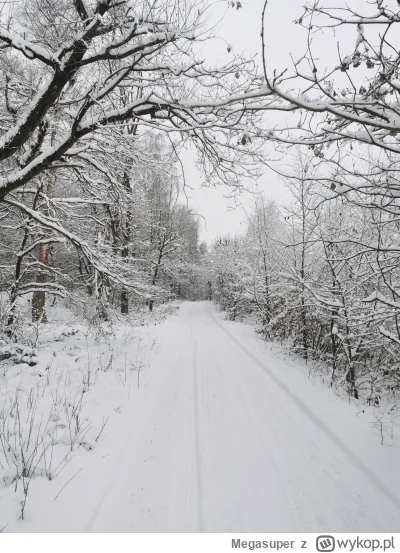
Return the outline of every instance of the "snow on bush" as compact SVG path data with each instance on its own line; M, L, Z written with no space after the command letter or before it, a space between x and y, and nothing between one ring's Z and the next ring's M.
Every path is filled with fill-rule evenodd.
M53 499L82 467L91 465L91 455L96 454L96 447L105 435L108 423L120 415L130 386L141 387L146 381L146 361L142 357L145 348L154 346L155 339L147 343L148 333L143 334L142 327L156 324L175 312L178 306L172 305L155 309L152 313L143 311L131 316L131 324L116 323L113 327L104 325L100 333L79 324L54 323L47 325L46 339L39 343L38 348L10 343L4 338L0 343L0 465L0 528L18 519L24 520L29 509L32 483L39 479L57 483L53 493ZM64 320L72 320L73 316L64 314ZM34 491L32 504L36 504L38 500Z

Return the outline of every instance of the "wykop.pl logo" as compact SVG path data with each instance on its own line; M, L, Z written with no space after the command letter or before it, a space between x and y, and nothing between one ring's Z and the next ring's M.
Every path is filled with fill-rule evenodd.
M317 537L316 542L316 547L319 552L324 553L329 553L334 551L335 549L335 539L333 536L329 535L322 535Z

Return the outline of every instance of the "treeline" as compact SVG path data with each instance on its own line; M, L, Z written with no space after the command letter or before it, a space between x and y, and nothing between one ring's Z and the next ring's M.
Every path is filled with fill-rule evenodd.
M176 157L170 145L158 134L149 132L140 137L128 137L129 141L119 134L107 133L91 169L76 163L71 167L61 167L45 172L41 178L19 192L16 201L0 204L0 241L2 245L0 253L0 289L2 293L2 330L10 336L15 335L21 325L19 306L31 302L31 315L34 322L46 322L46 304L54 302L57 297L68 298L85 316L108 320L113 310L128 315L130 305L136 308L146 304L152 309L154 302L173 298L196 299L202 294L197 266L205 249L199 245L199 221L179 199L181 190ZM135 147L134 155L129 155L129 148L133 143ZM44 225L39 222L41 213L45 219Z
M240 242L223 246L232 252L226 266L240 262L244 267L234 267L232 290L223 292L234 317L243 310L242 303L260 313L265 335L289 340L307 358L325 359L332 367L333 380L343 379L352 394L369 385L371 398L379 396L380 381L391 382L397 378L398 308L400 303L398 230L400 186L400 94L397 38L400 19L398 2L390 0L384 9L381 0L365 1L356 11L344 2L334 8L307 1L294 23L304 30L303 44L297 44L293 67L274 71L274 50L264 52L261 67L214 37L214 18L217 5L195 0L162 0L156 3L145 0L29 0L2 4L0 11L0 208L1 229L0 286L8 295L0 322L10 336L16 324L19 298L32 294L33 320L44 321L46 297L84 292L97 317L105 319L111 304L126 313L129 301L153 303L160 296L194 289L190 267L195 251L196 220L177 200L177 182L183 168L179 153L191 147L208 185L226 184L231 195L241 190L252 179L257 181L272 156L266 156L265 144L273 145L284 158L293 146L310 153L320 173L303 168L299 171L293 212L278 215L276 227L265 239L263 212L250 218L246 248ZM267 1L261 16L263 45L273 17ZM206 43L215 45L217 60L199 57ZM240 18L244 3L228 1L228 12ZM279 250L268 252L278 227ZM282 116L271 129L270 111ZM322 50L331 51L327 65L320 56ZM341 27L340 38L334 34L337 24ZM311 44L309 36L324 38Z
M151 310L155 302L176 297L194 300L205 294L197 268L201 255L198 220L188 209L183 191L183 166L178 154L191 144L209 181L239 186L240 176L254 171L252 150L229 138L242 136L248 120L243 107L240 119L236 109L218 107L216 101L236 91L256 90L261 82L253 64L233 54L225 61L212 66L198 58L199 46L212 39L208 8L195 1L164 0L160 3L110 0L28 0L18 3L0 3L0 332L15 340L25 322L45 323L50 302L61 296L92 320L109 320L112 310L126 315L131 307L147 304ZM29 300L31 313L25 311Z
M287 182L291 193L290 207L280 208L272 201L258 197L249 216L247 231L244 236L216 240L211 252L214 298L232 321L251 315L259 321L262 335L268 340L277 340L287 345L315 368L329 371L331 385L344 386L353 397L365 397L370 404L379 405L384 395L395 401L400 389L400 303L399 298L400 270L398 240L399 236L399 219L386 208L382 198L380 203L354 190L340 195L332 184L331 189L322 188L310 157L302 154L298 160L297 177Z

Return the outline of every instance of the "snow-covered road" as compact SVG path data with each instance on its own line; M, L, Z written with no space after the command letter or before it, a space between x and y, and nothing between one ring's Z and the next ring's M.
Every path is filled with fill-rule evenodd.
M156 350L151 357L150 381L141 398L125 412L117 451L109 468L109 474L100 484L102 491L83 529L88 532L279 532L400 531L398 448L380 447L377 432L358 416L354 407L335 397L332 392L306 379L302 368L278 358L243 324L225 322L209 303L184 303L178 314L159 327Z

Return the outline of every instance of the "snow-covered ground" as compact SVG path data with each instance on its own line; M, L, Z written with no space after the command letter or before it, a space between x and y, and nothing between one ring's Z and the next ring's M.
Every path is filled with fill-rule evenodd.
M15 365L1 379L1 400L5 406L0 417L1 431L6 423L11 451L1 445L3 486L0 490L0 526L7 532L321 532L400 532L400 445L393 439L390 446L382 446L380 434L373 424L372 409L364 410L337 397L334 391L309 378L306 368L289 357L287 361L244 324L225 321L210 303L183 303L178 311L161 323L138 327L119 326L117 332L100 343L85 337L84 328L73 327L41 353L37 366ZM25 451L32 451L32 443L37 443L33 478L19 478L17 493L13 480L13 454L21 467ZM29 485L23 521L19 519L25 485ZM23 440L17 439L20 422L24 432Z

